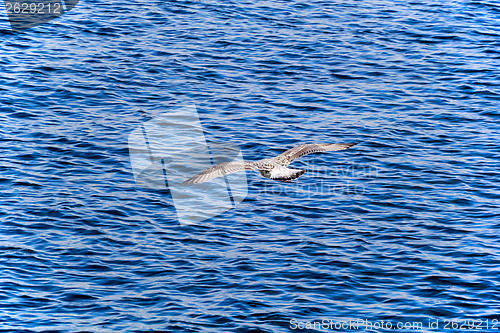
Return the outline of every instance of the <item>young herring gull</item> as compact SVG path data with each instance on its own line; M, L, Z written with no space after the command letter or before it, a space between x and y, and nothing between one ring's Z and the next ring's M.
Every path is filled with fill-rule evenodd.
M358 143L344 143L342 144L302 144L286 151L276 157L259 160L254 162L246 161L224 162L211 167L201 172L182 183L182 185L188 185L202 183L234 172L250 170L258 170L262 176L273 180L290 183L304 174L305 170L287 168L294 160L308 154L322 152L343 150L352 147Z

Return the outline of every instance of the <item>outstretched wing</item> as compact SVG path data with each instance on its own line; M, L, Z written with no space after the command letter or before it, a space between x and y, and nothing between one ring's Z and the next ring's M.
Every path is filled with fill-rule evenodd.
M276 157L276 163L286 167L293 161L305 155L314 153L330 151L335 151L347 149L357 144L358 143L345 143L343 144L303 144L295 147L283 153Z
M187 180L180 185L190 185L204 182L209 181L215 178L220 177L232 173L240 171L251 170L257 170L253 162L241 161L234 162L226 162L218 164L201 172Z

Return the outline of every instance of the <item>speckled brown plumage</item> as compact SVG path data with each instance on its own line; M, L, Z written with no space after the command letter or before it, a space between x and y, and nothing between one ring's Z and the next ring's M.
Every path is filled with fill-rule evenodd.
M276 157L261 160L253 162L249 161L223 162L201 172L182 183L184 185L190 185L205 182L234 172L250 170L257 170L265 177L274 180L285 182L290 182L298 178L306 172L303 170L287 168L293 161L305 155L315 153L348 149L358 143L346 143L344 144L302 144L286 151Z

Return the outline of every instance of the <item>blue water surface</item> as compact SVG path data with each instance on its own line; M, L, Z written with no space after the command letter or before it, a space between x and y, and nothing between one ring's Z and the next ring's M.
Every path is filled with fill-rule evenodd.
M392 1L384 0L308 1L106 1L81 1L71 12L53 21L22 32L11 32L5 13L0 24L0 332L300 332L326 331L318 327L307 329L306 323L355 319L396 323L423 322L423 331L465 332L444 327L447 321L474 320L472 328L500 321L500 5L494 1ZM248 196L235 208L193 226L180 226L169 189L144 189L135 183L129 156L128 137L135 128L179 104L196 105L208 141L239 145L245 159L253 160L277 155L296 144L322 142L361 142L349 150L306 156L291 165L308 171L291 184L275 182L248 172ZM438 321L438 329L429 329L428 321ZM374 327L371 331L396 331Z

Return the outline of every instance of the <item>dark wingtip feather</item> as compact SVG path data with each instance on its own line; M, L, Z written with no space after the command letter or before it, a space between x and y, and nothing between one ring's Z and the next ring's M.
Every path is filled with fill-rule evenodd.
M344 144L346 145L346 148L343 149L346 149L351 148L352 147L360 143L361 142L355 142L353 143L348 143Z

